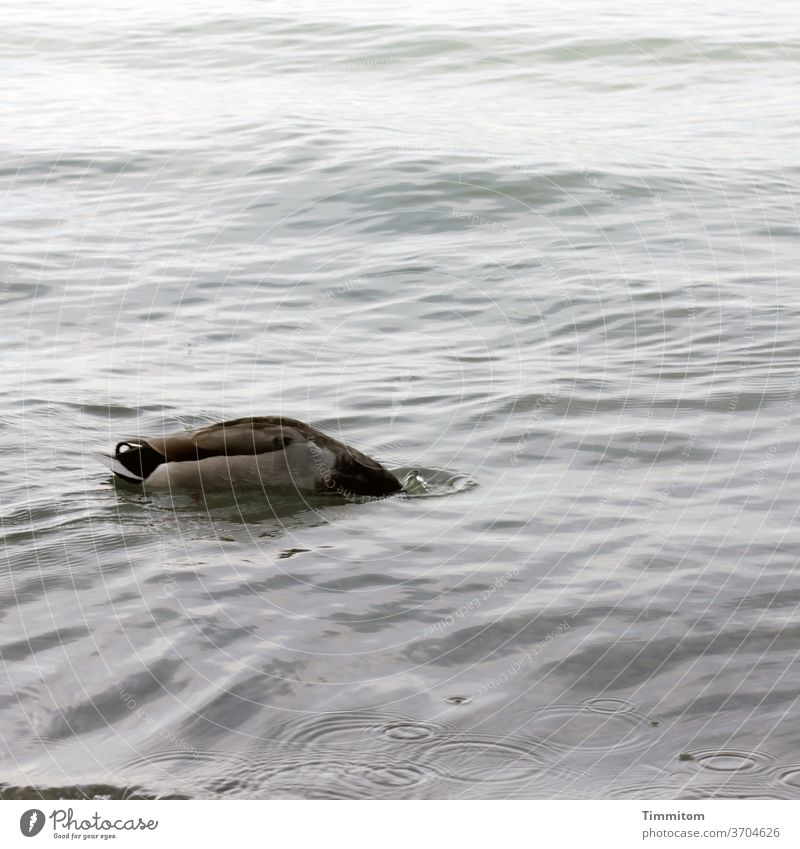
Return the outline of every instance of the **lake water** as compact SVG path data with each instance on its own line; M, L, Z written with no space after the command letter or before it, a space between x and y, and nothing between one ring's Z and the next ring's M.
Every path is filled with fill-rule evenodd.
M793 3L643 3L602 11L603 4L273 2L115 3L100 17L67 0L5 4L0 50L5 86L0 112L2 403L0 415L4 560L0 574L0 782L3 795L110 796L439 798L800 797L798 696L800 333L796 92L800 26ZM407 494L362 504L148 494L114 483L91 455L125 437L265 413L299 417L377 457L410 481Z

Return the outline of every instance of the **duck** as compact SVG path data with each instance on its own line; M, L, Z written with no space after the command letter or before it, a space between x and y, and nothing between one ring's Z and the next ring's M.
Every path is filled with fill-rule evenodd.
M301 421L283 416L261 416L233 419L195 429L153 437L132 437L117 443L113 454L99 453L98 457L113 473L117 479L142 488L220 490L258 487L267 490L294 490L303 494L382 497L401 491L402 485L396 476L378 461Z

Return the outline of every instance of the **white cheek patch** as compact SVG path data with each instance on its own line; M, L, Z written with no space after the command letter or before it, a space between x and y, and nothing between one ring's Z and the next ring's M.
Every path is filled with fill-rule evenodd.
M126 441L118 443L115 454L119 454L126 453L132 450L140 449L144 447L142 443L135 443Z
M98 459L108 468L117 475L123 478L136 482L140 482L144 480L141 476L123 466L120 462L113 457L99 452L94 452L94 456Z

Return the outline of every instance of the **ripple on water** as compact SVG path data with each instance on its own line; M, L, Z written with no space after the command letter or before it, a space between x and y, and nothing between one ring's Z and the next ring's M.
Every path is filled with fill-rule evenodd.
M257 793L271 797L284 796L306 798L371 798L396 795L415 788L437 776L434 772L422 765L409 761L352 757L344 759L335 755L328 757L294 757L270 766L267 771L262 770Z
M787 795L771 787L761 785L754 782L747 783L727 781L717 786L706 784L690 784L680 798L688 800L700 800L715 799L724 800L743 799L774 800L785 799Z
M722 773L761 772L766 770L777 760L777 756L771 753L759 750L726 749L697 750L687 752L691 757L686 760L696 763L701 769Z
M288 764L272 763L269 780L260 789L305 797L332 798L332 788L351 797L402 795L405 789L428 783L424 795L447 795L448 784L457 796L479 791L482 786L501 785L507 789L524 790L540 781L563 777L564 769L537 741L461 732L454 724L442 721L421 720L369 711L365 712L341 712L295 718L269 730L269 739L289 749L291 755Z
M163 749L120 761L111 768L113 772L147 786L154 784L161 785L166 778L169 786L184 791L190 790L195 793L207 787L209 776L232 775L246 774L252 765L246 755L213 750L179 749Z
M477 482L466 474L454 472L450 470L433 468L393 469L394 474L402 481L403 487L401 495L407 498L440 497L453 494L471 489L477 486Z
M638 706L633 702L622 698L600 697L586 700L581 703L587 710L599 713L613 714L616 713L633 713L638 711Z
M783 764L776 769L775 776L780 785L800 794L800 764Z
M783 774L792 770L790 765L779 765L775 754L763 750L727 748L690 750L678 756L686 770L672 775L681 788L681 798L775 799L795 797L791 785L782 779ZM800 771L800 767L793 768Z
M376 753L360 754L338 750L319 750L307 751L276 748L272 750L251 753L243 764L234 769L230 767L209 773L202 782L202 792L216 796L251 798L355 799L402 796L439 776L430 766L387 754Z
M127 784L144 788L143 792L247 798L361 799L365 798L530 797L582 794L586 789L585 777L569 766L565 753L605 751L633 744L630 735L639 728L646 733L648 719L629 703L611 699L580 705L562 705L539 710L526 724L547 736L513 736L460 731L456 725L438 720L422 720L376 711L345 711L298 716L269 726L247 751L229 752L180 748L158 750L121 761L114 770ZM684 775L675 777L675 783L659 784L659 790L674 795L685 795L694 778ZM635 797L637 788L615 788L610 795ZM605 736L600 742L595 736L600 728ZM714 786L713 793L718 796L724 788ZM729 780L717 782L728 787Z
M628 799L707 799L711 798L724 799L750 798L769 799L790 798L790 794L766 782L756 774L730 775L719 773L715 777L711 772L703 774L672 773L649 780L645 779L639 783L633 780L615 785L611 783L605 784L600 788L602 796L611 798Z
M454 731L454 726L446 722L413 720L397 715L366 711L362 712L342 712L306 715L292 719L270 730L270 739L294 747L301 746L335 748L356 746L373 750L390 750L406 744L439 739Z
M526 735L533 736L543 745L554 752L579 752L605 753L646 747L651 739L652 729L660 724L655 718L641 712L636 705L621 699L610 699L602 698L574 705L557 704L539 709L525 719L518 718L513 727L523 729Z
M673 776L639 782L633 782L616 785L611 784L602 788L602 794L608 798L623 799L677 799L685 797L687 784L686 776Z
M426 723L409 721L399 721L387 724L381 731L387 737L393 740L401 742L418 742L436 737L437 729Z
M424 750L425 763L431 764L437 771L452 781L475 785L488 784L528 784L537 782L550 773L560 770L533 741L515 741L486 735L454 735L452 739L437 741Z

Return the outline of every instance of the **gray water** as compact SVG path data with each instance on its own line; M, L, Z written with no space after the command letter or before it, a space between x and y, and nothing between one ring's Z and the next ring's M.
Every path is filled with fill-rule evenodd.
M438 3L197 2L181 13L156 2L114 3L99 16L68 0L4 4L0 54L5 85L0 111L3 378L0 427L3 564L0 574L0 782L3 795L398 798L799 797L797 439L800 412L796 90L800 27L793 3L637 3L615 12L596 4ZM264 413L299 417L381 459L409 482L406 494L366 503L145 493L114 483L91 455L123 438Z

